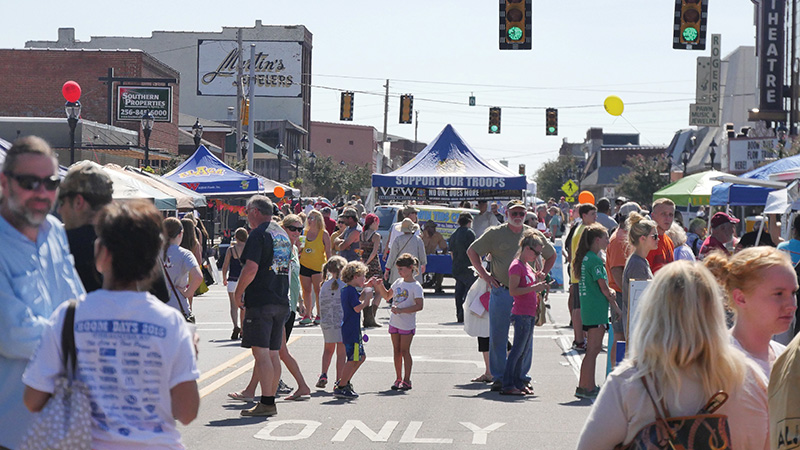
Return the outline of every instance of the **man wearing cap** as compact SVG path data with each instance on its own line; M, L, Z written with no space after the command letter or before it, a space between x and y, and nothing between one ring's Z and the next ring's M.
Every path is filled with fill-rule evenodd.
M739 219L734 218L723 212L718 212L711 218L711 231L710 235L706 237L700 249L698 256L698 260L704 259L706 255L713 251L721 251L730 256L730 253L724 245L732 241L735 229L735 224L739 223Z
M624 196L620 196L615 199L615 207L614 211L615 215L615 219L619 223L621 223L619 215L621 207L626 203L628 203L628 199Z
M100 209L112 201L113 184L110 178L99 165L89 161L80 161L70 168L60 186L58 197L58 212L62 219L67 235L71 252L75 260L75 266L87 292L92 292L102 287L102 278L95 268L94 255L94 244L97 237L94 228L95 218Z
M473 222L472 229L477 239L489 228L501 224L494 214L488 211L488 202L485 200L478 200L478 209L479 213L474 217Z
M49 214L55 203L59 184L57 160L50 146L42 139L30 136L19 139L8 150L0 179L3 194L0 200L0 240L3 246L0 258L0 425L0 448L18 448L21 438L35 417L24 407L22 376L28 362L38 345L42 332L54 310L64 301L79 297L85 291L70 254L67 236L61 222Z
M460 323L464 322L463 304L467 293L474 282L476 278L467 253L468 248L476 238L471 226L474 218L470 212L462 212L459 216L458 222L459 226L449 238L448 244L452 258L452 275L456 282L455 291L456 321Z
M330 207L326 206L322 208L321 212L325 226L325 228L329 235L332 235L336 230L337 222L331 218L332 210Z
M469 259L481 278L485 280L491 287L489 310L490 316L490 368L494 381L491 389L498 391L502 389L502 381L506 363L508 335L513 300L508 289L509 281L508 270L519 249L519 242L525 228L530 229L538 235L544 244L540 252L544 262L543 273L549 273L556 260L555 249L542 233L524 225L527 210L521 200L512 200L507 204L506 211L507 221L503 224L489 229L472 244L467 251ZM481 266L481 257L491 255L491 275ZM531 355L527 354L522 359L523 373L527 374L531 365Z
M675 215L675 205L672 200L665 198L661 198L654 201L651 216L657 225L658 236L658 247L648 253L647 259L654 274L662 267L667 264L674 261L674 245L672 241L666 233L672 225Z
M627 304L624 303L621 286L623 285L623 272L628 258L633 251L633 247L628 243L627 217L632 212L641 212L641 209L637 203L633 202L629 202L618 208L618 217L620 221L618 227L611 235L608 246L606 250L606 270L609 275L608 284L611 289L616 293L616 298L617 304L624 313L627 311ZM623 314L613 322L614 339L618 341L626 341L623 325L623 320L627 320L627 314ZM616 345L608 346L612 361L616 361Z
M359 222L357 211L353 208L347 206L339 217L343 220L346 227L345 231L337 238L336 243L339 249L339 255L345 258L348 262L353 261L360 261L360 256L355 252L359 247L359 240L362 229Z
M429 219L425 224L424 232L422 234L422 238L426 254L436 254L438 250L445 252L447 251L447 243L443 237L442 234L436 231L437 225L434 221ZM443 274L435 273L437 274L433 274L434 280L435 294L443 294L444 292L442 288Z
M391 245L396 238L404 234L401 230L402 219L391 226L390 232L385 251L385 254L388 255ZM409 218L413 223L418 224L418 209L412 205L409 204L404 207L402 211L403 218ZM419 227L417 227L414 233L417 237L421 237Z

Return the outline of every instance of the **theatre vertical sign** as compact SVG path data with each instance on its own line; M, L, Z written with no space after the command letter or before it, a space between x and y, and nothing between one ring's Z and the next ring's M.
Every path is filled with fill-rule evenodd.
M785 120L785 113L783 103L784 69L785 53L785 12L786 4L785 0L762 0L760 4L761 12L759 28L759 115L765 119ZM778 117L766 117L772 115L778 114Z

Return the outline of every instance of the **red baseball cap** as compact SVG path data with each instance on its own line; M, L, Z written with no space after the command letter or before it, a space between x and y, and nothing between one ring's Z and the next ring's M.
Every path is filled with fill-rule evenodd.
M711 227L714 228L727 223L731 223L735 224L740 222L740 220L727 214L723 212L718 212L712 217L711 222Z

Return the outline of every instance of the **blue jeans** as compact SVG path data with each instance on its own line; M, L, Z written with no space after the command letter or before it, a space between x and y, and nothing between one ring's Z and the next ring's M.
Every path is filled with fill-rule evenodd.
M514 330L515 330L512 348L508 355L503 378L503 388L508 389L515 388L522 389L527 381L527 370L523 371L523 362L525 355L532 355L533 331L535 324L535 317L527 315L518 315L514 314L512 317L514 321Z
M508 289L501 287L491 289L489 309L490 318L490 371L494 379L499 381L503 380L504 373L507 359L507 347L513 298L509 293ZM522 356L522 363L523 377L526 382L531 378L527 375L530 369L532 361L532 351Z

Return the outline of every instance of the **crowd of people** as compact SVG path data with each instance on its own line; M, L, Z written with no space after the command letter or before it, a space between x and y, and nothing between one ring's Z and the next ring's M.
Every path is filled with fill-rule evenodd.
M454 317L478 343L486 371L472 380L504 395L532 395L533 332L543 311L559 237L569 264L569 303L574 351L584 353L575 397L596 400L580 435L579 449L610 448L639 438L639 430L655 420L657 413L685 416L704 411L706 402L722 389L728 398L717 411L727 416L732 447L736 448L777 448L797 411L796 394L798 338L794 340L798 283L794 264L800 259L800 219L794 221L794 239L782 243L774 236L735 239L736 218L724 211L691 221L685 228L670 199L655 200L649 211L623 198L591 204L568 205L554 200L530 209L518 199L502 205L478 200L478 213L461 212L456 230L446 240L431 220L420 226L415 205L405 205L384 246L378 231L380 220L356 199L331 220L331 207L309 204L279 208L263 195L254 195L246 203L247 226L236 230L221 267L230 302L231 338L252 352L255 362L248 385L227 395L233 400L256 403L240 415L265 417L277 414L275 399L280 392L290 401L310 398L311 388L287 345L295 324L321 327L324 342L316 388L325 390L330 382L335 397L350 400L359 398L352 379L368 357L362 327L381 327L376 318L381 299L390 304L387 330L391 337L395 376L388 389L411 391L416 314L424 309L422 279L430 253L449 252L456 284ZM181 448L175 420L188 425L198 414L199 402L193 298L205 290L204 263L211 251L203 222L192 215L165 218L149 202L112 202L112 181L93 163L76 163L60 181L54 151L41 139L27 136L9 149L0 179L0 231L5 247L0 263L0 448L19 448L38 412L48 407L61 377L65 324L73 324L78 378L86 384L91 403L92 447L138 446L157 448ZM595 379L596 363L607 329L613 329L612 362L619 341L626 343L624 357L601 385ZM648 288L636 299L633 316L630 281L649 281ZM283 364L294 380L296 389L281 381ZM441 276L432 277L433 292L441 291Z

